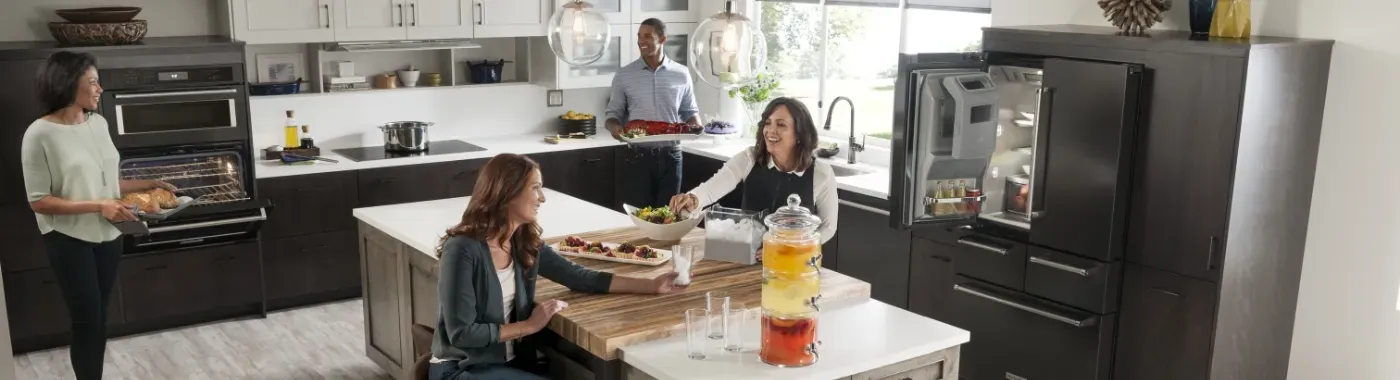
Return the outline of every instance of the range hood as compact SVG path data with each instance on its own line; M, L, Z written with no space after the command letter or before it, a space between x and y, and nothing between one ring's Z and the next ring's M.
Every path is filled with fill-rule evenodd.
M330 43L324 44L323 51L364 52L428 50L451 49L480 48L480 45L470 40L412 40L408 41L355 42Z

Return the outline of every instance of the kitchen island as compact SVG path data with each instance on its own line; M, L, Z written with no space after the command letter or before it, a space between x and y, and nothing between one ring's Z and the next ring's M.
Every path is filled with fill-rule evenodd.
M552 378L617 379L677 378L676 370L686 370L671 363L669 349L655 349L656 356L624 357L625 348L650 342L665 345L679 337L683 309L703 306L706 291L727 290L736 302L759 305L761 277L760 268L703 259L693 267L694 283L683 292L665 295L616 295L575 293L545 279L538 280L537 299L563 299L571 305L552 320L547 329L531 337L552 360ZM367 356L400 380L409 379L416 358L412 332L417 326L436 327L437 312L437 259L434 252L442 233L459 219L470 198L460 198L355 209L353 214L359 221L360 261L363 277ZM931 374L910 378L927 379L955 378L958 347L969 340L967 332L869 300L869 284L827 269L822 271L822 304L831 314L832 327L860 320L879 327L867 330L879 334L873 339L859 339L860 334L832 334L823 344L848 348L831 350L817 365L791 372L806 378L882 378L881 373ZM574 234L591 240L667 246L675 242L655 242L640 236L627 215L546 189L546 203L541 209L539 222L549 243ZM573 260L591 268L636 277L651 277L670 270L670 265L642 266L583 259ZM703 231L696 229L680 242L703 250ZM905 327L920 329L918 342L896 339ZM757 360L755 352L748 352L725 360ZM728 373L760 374L751 367L741 367ZM726 362L714 361L704 365L727 366ZM757 334L756 323L747 333Z

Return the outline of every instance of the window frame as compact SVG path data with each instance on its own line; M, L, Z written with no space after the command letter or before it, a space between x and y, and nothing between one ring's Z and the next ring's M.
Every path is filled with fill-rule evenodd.
M762 2L781 2L817 5L821 11L821 21L822 26L819 47L819 75L817 96L818 100L813 117L819 126L825 123L830 104L827 104L827 82L829 55L830 22L829 15L831 7L853 7L866 6L874 8L890 8L890 6L877 4L887 1L877 1L865 0L866 5L861 5L862 1L822 0L793 1L773 0L749 0L746 14L755 15L754 19L761 19ZM939 0L897 0L898 4L893 7L899 11L900 26L899 48L902 52L906 44L909 10L934 9L971 13L990 13L990 9L951 6L947 7L932 6L924 3L937 3ZM839 129L825 130L818 127L818 135L824 140L838 140L846 144L850 138L849 129ZM865 135L863 143L868 147L890 149L892 145L891 139ZM978 3L978 0L956 0L952 2L964 4ZM895 127L891 119L891 134Z

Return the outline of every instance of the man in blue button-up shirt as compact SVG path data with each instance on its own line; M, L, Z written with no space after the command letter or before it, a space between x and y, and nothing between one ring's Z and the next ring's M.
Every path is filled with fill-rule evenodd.
M693 81L686 66L665 56L662 49L666 39L666 27L662 21L653 18L643 21L637 32L638 47L641 58L625 66L614 76L611 95L606 112L606 126L613 136L620 140L624 125L631 120L682 122L699 126L698 110L692 89ZM622 165L623 175L619 178L623 203L637 207L658 207L667 205L671 197L679 193L681 186L681 154L678 142L633 144Z

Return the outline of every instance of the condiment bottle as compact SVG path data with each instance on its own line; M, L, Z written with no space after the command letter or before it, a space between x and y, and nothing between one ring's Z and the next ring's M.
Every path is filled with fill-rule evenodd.
M309 131L309 125L302 125L301 128L300 148L304 149L308 149L315 148L314 139Z
M284 124L285 142L284 148L289 149L300 148L300 143L299 128L294 117L294 110L287 110L286 113L287 118Z

